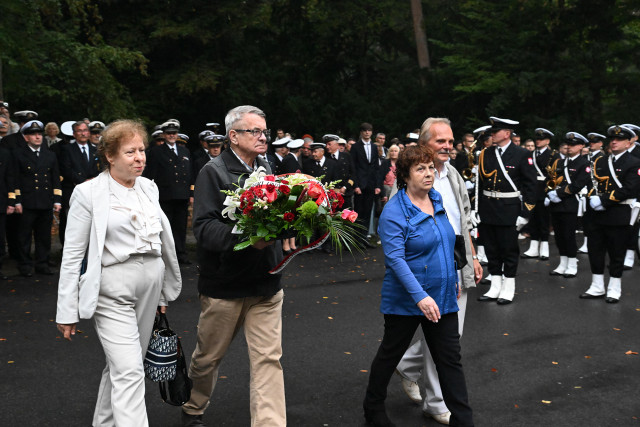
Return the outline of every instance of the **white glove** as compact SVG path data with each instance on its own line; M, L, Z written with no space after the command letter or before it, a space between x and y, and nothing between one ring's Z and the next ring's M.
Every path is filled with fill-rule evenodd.
M544 206L547 207L550 205L551 201L548 197L545 197L544 202Z
M479 216L475 210L472 210L470 213L470 220L473 228L477 228L478 224L480 223L480 219Z
M557 190L553 190L547 193L547 199L548 197L550 201L554 203L560 203L561 201L561 200L557 194Z
M517 231L519 231L530 221L520 216L518 216L516 222L516 227Z
M474 166L471 170L474 175L477 173L477 166Z
M592 208L596 211L604 211L605 209L602 205L602 204L601 200L599 196L591 196L589 199L589 203L591 207Z
M478 232L477 228L473 228L470 232L471 237L475 239L477 239L477 232Z
M465 181L465 185L467 190L473 190L475 186L475 184L473 182L469 181Z

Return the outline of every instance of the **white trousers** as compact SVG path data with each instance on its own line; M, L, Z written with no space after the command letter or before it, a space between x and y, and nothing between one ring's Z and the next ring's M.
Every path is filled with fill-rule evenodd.
M422 375L425 394L423 402L423 411L430 414L442 414L449 411L444 401L440 385L438 374L432 357L420 328L418 329L421 338L408 348L397 367L398 372L405 378L411 381L417 382ZM463 289L458 303L459 309L458 313L459 327L459 333L462 337L463 326L466 310L468 289Z
M105 352L107 365L103 371L92 426L143 427L148 426L145 399L145 378L143 366L143 360L152 331L155 314L160 297L164 275L164 263L160 257L136 255L124 262L103 268L97 306L94 316L95 329Z

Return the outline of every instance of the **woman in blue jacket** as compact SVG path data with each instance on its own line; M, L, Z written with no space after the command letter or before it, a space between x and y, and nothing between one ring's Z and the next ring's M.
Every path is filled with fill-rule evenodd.
M447 218L440 194L432 188L434 177L433 151L429 147L407 147L401 154L396 165L399 191L386 205L380 217L378 231L385 255L386 271L381 294L381 311L384 315L385 327L383 340L372 363L366 395L363 406L366 421L372 426L395 426L387 417L384 404L388 384L396 366L409 345L417 327L421 325L440 378L444 400L451 412L450 425L473 426L472 411L468 403L466 384L461 362L458 328L457 301L460 290L454 259L455 234Z

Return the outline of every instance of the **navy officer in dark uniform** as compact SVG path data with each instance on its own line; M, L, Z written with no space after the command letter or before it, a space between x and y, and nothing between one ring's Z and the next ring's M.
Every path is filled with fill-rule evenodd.
M593 226L590 231L588 249L592 278L590 288L579 298L588 299L607 297L604 300L609 303L617 303L621 295L621 282L624 259L628 237L632 230L632 207L640 192L640 160L627 151L631 145L634 132L630 129L623 126L611 126L607 132L610 138L609 148L612 154L596 159L594 166L594 180L596 185L589 194L589 207L593 212L592 218ZM605 258L608 253L609 259L609 281L605 292L604 276Z
M272 172L276 175L284 173L282 170L282 163L284 159L289 153L289 149L286 145L291 141L291 137L283 137L271 143L274 150L274 165L270 167L272 167Z
M12 156L10 152L4 148L0 148L0 279L7 280L8 278L2 271L2 261L5 255L5 228L7 216L13 214L15 210L15 205L16 199Z
M211 131L206 131L208 133L202 137L202 144L203 148L206 148L197 158L193 159L193 181L195 182L199 173L203 166L207 164L211 160L220 155L222 150L223 144L225 140L225 136L216 134Z
M337 162L334 160L325 156L325 152L326 144L317 142L310 143L311 157L305 163L303 169L303 173L310 175L316 178L322 177L321 181L325 184L327 184L338 179L337 172Z
M18 233L20 248L19 270L22 275L28 277L32 276L33 262L30 254L32 237L35 243L35 269L37 273L49 275L53 274L48 264L51 246L51 227L53 216L53 211L59 212L61 208L61 200L60 175L57 160L55 154L49 150L42 148L42 143L44 127L40 121L33 120L26 123L21 130L27 145L14 150L13 155L15 174L16 213L21 214L20 221L20 228Z
M179 264L190 264L186 250L186 235L188 216L188 208L193 199L193 176L189 150L184 146L177 144L178 134L180 126L176 120L169 120L162 125L165 143L148 149L146 166L142 176L153 180L158 187L160 204L163 211L168 218L172 229Z
M565 136L568 145L566 158L562 160L556 159L553 165L553 189L547 193L544 204L549 206L555 237L555 241L559 251L560 263L550 274L563 276L567 278L577 276L577 245L575 236L578 224L578 211L580 207L580 194L584 188L588 187L590 183L590 168L589 163L585 157L581 155L581 150L588 141L584 136L576 132L569 132Z
M336 191L339 191L342 195L345 201L345 207L352 207L353 205L352 201L354 184L355 168L350 153L346 151L342 152L340 150L340 140L339 136L332 134L327 134L323 136L323 141L326 145L327 156L336 161L337 163L337 173L336 180L340 181L336 186Z
M291 140L286 144L289 152L283 159L280 165L279 169L278 174L284 174L300 172L301 171L300 160L300 151L304 144L304 141L301 139L294 139L296 140Z
M640 221L636 221L633 225L633 229L629 236L627 243L627 248L624 261L624 270L631 270L633 267L635 259L635 253L638 246L638 241L640 230ZM627 151L635 157L640 158L640 143L638 139L640 135L640 127L633 124L626 124L621 125L630 129L634 132L634 136L631 139L631 145Z
M550 215L549 208L544 203L546 192L546 185L550 177L548 169L556 158L549 147L550 142L554 135L552 132L544 128L536 128L534 137L535 143L535 149L531 154L533 161L533 165L536 172L536 205L531 215L531 219L527 227L531 237L530 246L528 250L523 253L522 258L539 258L544 261L549 258L549 235Z
M483 236L489 271L492 277L490 290L477 300L482 301L495 301L499 304L508 304L513 301L515 290L515 278L517 271L519 257L518 232L527 222L535 205L536 172L528 150L511 143L511 135L517 122L512 120L490 117L491 126L490 131L494 145L483 150L479 157L479 215L480 219L479 232Z

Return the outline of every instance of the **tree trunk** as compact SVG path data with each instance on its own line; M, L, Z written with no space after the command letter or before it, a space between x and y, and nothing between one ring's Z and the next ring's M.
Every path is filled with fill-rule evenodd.
M418 64L420 69L430 69L431 67L429 56L426 32L424 28L423 16L421 0L411 0L411 7L416 45L417 50Z

